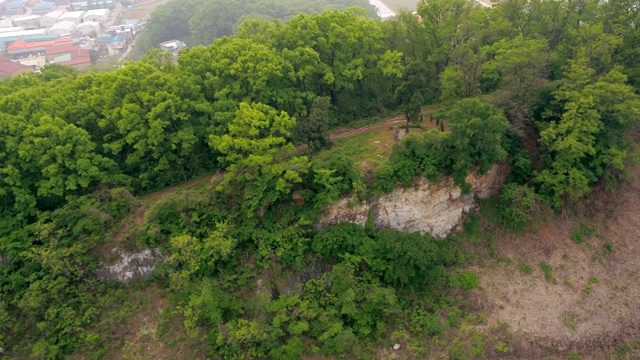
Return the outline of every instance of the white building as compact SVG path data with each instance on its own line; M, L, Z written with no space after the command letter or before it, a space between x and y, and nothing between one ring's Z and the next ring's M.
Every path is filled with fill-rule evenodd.
M72 21L64 20L66 21L61 21L53 25L48 31L49 34L65 35L70 34L73 32L76 26L76 23Z
M5 28L0 28L0 33L10 32L14 32L24 30L24 28L20 27L3 27Z
M16 27L21 27L25 29L26 30L30 30L39 29L40 27L40 20L41 16L39 15L27 15L29 16L25 16L15 17L13 18L13 22Z
M75 31L75 33L84 36L90 36L97 37L97 35L101 33L101 24L97 22L93 21L86 21L76 26Z
M13 22L12 23L11 19L4 19L0 20L0 28L3 28L14 27Z
M94 9L92 10L88 10L84 16L84 21L90 21L97 22L102 24L108 22L109 20L110 13L109 9Z
M72 21L76 24L78 24L82 22L83 17L85 13L84 11L74 11L72 12L66 12L61 15L58 19L59 22L66 21Z
M40 25L45 28L48 28L52 26L58 22L58 18L64 13L61 11L53 11L44 15L40 20Z
M382 19L380 20L386 20L390 18L395 16L395 12L385 5L382 1L378 0L368 0L371 5L375 6L379 17Z
M0 42L2 42L4 38L5 39L10 38L21 38L29 36L43 35L46 33L46 29L38 29L34 30L25 30L9 32L4 32L0 33Z
M168 51L172 53L176 53L180 51L182 49L186 47L186 45L182 42L178 40L170 40L172 41L167 41L159 44L162 50Z

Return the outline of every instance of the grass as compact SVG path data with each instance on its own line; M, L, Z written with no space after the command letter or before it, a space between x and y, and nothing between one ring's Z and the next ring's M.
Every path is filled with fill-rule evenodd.
M581 355L575 351L572 351L568 354L567 355L566 360L581 360L583 359Z
M640 340L636 341L628 342L620 345L615 348L615 359L637 359L636 355L638 350L640 350Z
M563 322L566 327L574 331L576 330L578 323L578 315L575 313L571 312L567 312L564 317Z
M354 162L363 165L367 163L368 167L374 168L386 161L391 154L395 143L394 137L396 128L404 132L404 123L398 123L390 125L375 128L366 132L345 138L333 140L333 148L320 152L313 158L322 161L339 154L345 155L352 158ZM424 119L419 128L411 126L410 133L416 134L421 134L426 130L439 128L434 121L429 122L429 114L437 114L440 108L438 107L422 108ZM353 122L349 124L349 128L358 128L368 125L379 124L383 120L387 120L390 118L368 118L361 120L364 122ZM332 133L337 134L349 129L343 128L341 129L334 129ZM448 122L443 119L445 131L448 131Z
M379 165L387 159L391 153L394 142L394 132L396 131L385 128L359 134L351 137L335 140L332 148L328 150L321 152L315 156L315 159L321 160L325 160L339 154L345 155L351 158L357 163L368 162L375 166ZM421 131L418 129L412 129L412 131Z
M572 241L577 244L581 244L584 243L584 237L582 233L578 231L574 231L571 236Z
M545 280L550 283L555 285L556 283L557 285L557 281L553 275L553 267L545 262L540 262L539 265L540 270L544 273Z
M613 244L610 242L605 242L607 243L603 244L603 252L605 255L613 253L614 247L613 249Z
M521 260L520 260L518 264L519 269L521 273L525 275L529 275L533 274L533 268L525 262Z
M579 229L572 232L571 238L573 242L577 244L581 244L585 242L585 237L591 237L598 236L597 232L592 228L583 223L582 222Z

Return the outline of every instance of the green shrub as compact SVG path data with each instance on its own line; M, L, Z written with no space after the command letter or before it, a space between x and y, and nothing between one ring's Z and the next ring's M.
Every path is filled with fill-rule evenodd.
M390 193L396 188L397 180L394 169L390 164L386 163L376 169L373 184L373 188L375 193L380 194Z
M366 241L367 236L363 227L350 223L344 222L329 228L323 232L314 236L311 245L312 250L323 258L328 259L336 259L340 256L346 253L351 254L359 253L361 245Z
M553 275L553 267L545 262L541 262L540 261L539 266L544 275L546 281L552 284L557 284L557 281Z
M499 199L500 209L499 213L501 222L508 228L513 230L520 231L532 223L538 210L540 205L540 201L533 189L525 185L519 185L514 183L510 183L502 187Z
M174 236L181 235L186 227L186 222L181 212L180 206L178 204L176 200L165 200L157 203L150 209L145 220L146 223L158 234L161 240L166 240Z
M572 241L577 244L581 244L584 243L584 238L583 234L579 231L574 231L571 236Z
M463 271L463 272L450 276L450 285L453 287L460 287L465 290L469 290L477 287L479 280L479 276L471 271Z
M533 268L525 262L521 260L520 260L518 264L518 265L520 272L524 274L525 275L529 275L533 274Z
M442 336L447 327L441 322L440 311L438 307L431 304L427 301L420 301L414 306L409 315L410 317L410 327L412 332L419 334L425 334L434 337L438 337Z

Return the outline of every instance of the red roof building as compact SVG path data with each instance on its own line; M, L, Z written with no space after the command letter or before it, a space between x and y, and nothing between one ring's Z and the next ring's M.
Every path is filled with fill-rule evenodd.
M63 55L69 55L70 59L69 60L57 61L55 63L60 65L71 66L78 69L81 69L87 66L91 65L91 61L89 53L89 50L82 49L78 47L71 52Z
M16 41L10 44L7 48L7 53L12 54L27 53L44 50L48 46L57 46L67 44L71 44L74 39L68 38L61 38L59 39L46 41L36 42L26 42L22 40Z
M7 58L0 55L0 78L4 78L16 76L23 73L30 72L34 71L32 67L14 62Z
M61 55L70 53L80 48L71 43L63 43L65 44L45 46L45 54L48 61L52 60L53 58Z

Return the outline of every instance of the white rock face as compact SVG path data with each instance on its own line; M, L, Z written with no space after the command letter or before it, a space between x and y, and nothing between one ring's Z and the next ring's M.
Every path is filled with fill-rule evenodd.
M163 261L168 257L158 249L148 249L138 252L126 252L120 249L116 248L112 252L120 255L113 265L102 265L96 272L97 277L103 280L115 280L127 285L136 280L151 278L152 273L155 268L156 263Z
M475 198L487 198L497 193L499 187L503 184L508 173L508 167L504 165L496 165L487 173L482 175L470 174L466 179L468 183L472 185L472 192L463 195L460 188L453 185L453 178L447 178L438 185L422 178L416 181L414 187L406 188L398 188L393 192L370 202L365 202L354 206L352 199L341 199L336 205L332 206L319 222L318 227L322 229L345 221L365 225L370 212L374 223L377 228L409 232L428 233L440 240L459 227L465 215L472 211L476 208Z

